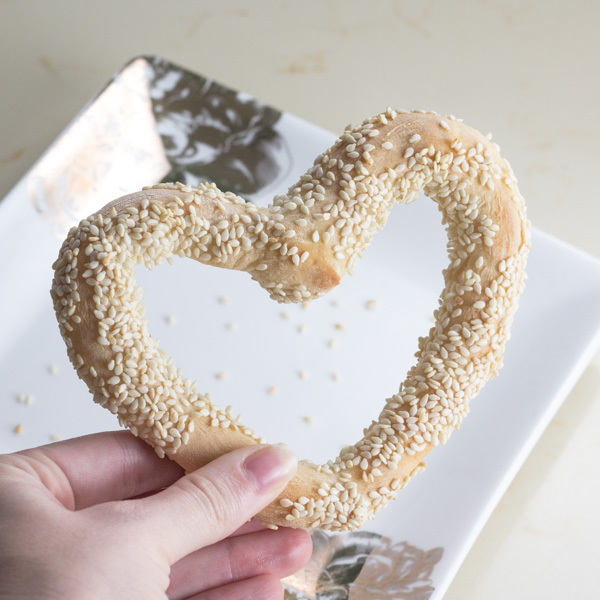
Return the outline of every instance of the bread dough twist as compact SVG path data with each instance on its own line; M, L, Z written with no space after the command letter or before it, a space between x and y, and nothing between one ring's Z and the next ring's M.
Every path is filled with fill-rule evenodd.
M140 263L150 267L174 255L192 258L209 265L246 271L280 303L313 300L337 285L385 223L393 204L413 202L421 190L438 204L448 235L449 266L444 272L444 286L429 334L419 340L417 361L360 441L343 449L337 458L320 466L301 460L298 472L281 496L258 516L267 524L340 530L356 529L389 501L424 466L423 459L432 448L444 442L467 414L469 402L498 370L524 280L530 239L524 204L511 169L490 140L458 120L420 111L410 112L389 110L347 130L284 195L276 197L272 205L262 209L208 183L194 189L180 184L161 184L116 200L71 229L56 261L52 298L71 361L97 402L117 415L121 424L190 471L233 449L261 441L254 432L220 409L173 365L149 335L143 313L141 288L135 282L134 267Z

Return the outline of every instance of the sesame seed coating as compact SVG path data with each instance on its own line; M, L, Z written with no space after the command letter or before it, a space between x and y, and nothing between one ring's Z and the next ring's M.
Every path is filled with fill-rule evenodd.
M141 291L133 272L137 264L150 268L174 256L192 258L205 264L248 272L278 303L305 303L331 290L355 264L396 203L411 203L422 191L438 204L448 236L448 265L443 274L445 283L429 334L419 339L415 364L359 442L344 448L337 458L319 466L302 460L297 474L280 497L258 516L267 524L340 530L357 529L392 499L424 467L423 458L432 448L446 441L469 411L469 402L498 370L524 280L530 238L524 203L509 164L500 157L498 146L457 119L420 111L387 111L347 130L285 194L276 197L270 206L262 209L208 183L194 188L180 184L160 184L114 201L70 230L54 265L55 274L51 294L69 358L99 404L116 414L121 424L152 445L160 457L168 455L189 471L232 449L262 441L256 433L242 424L230 407L222 411L175 367L148 332ZM365 307L375 309L373 299Z

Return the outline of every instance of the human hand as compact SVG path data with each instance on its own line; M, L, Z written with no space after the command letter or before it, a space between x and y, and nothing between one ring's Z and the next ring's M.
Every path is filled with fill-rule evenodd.
M306 531L288 529L270 530L249 519L276 497L296 471L296 459L284 446L248 447L234 451L185 476L181 468L172 461L158 458L149 446L125 431L92 435L0 457L0 600L92 600L166 600L270 600L284 597L280 579L301 569L311 556L311 541Z

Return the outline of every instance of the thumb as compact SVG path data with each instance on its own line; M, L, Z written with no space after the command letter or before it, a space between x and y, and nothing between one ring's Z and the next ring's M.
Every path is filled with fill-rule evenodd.
M296 472L297 459L290 449L282 443L270 446L250 446L241 448L222 456L203 467L181 478L167 489L153 496L138 500L147 530L155 533L154 539L159 541L161 548L167 551L170 564L194 551L227 537L276 498Z

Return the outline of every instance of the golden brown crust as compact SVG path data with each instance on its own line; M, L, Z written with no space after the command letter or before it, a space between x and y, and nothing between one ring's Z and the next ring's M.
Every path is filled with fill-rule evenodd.
M388 111L347 130L298 182L268 208L258 208L209 184L194 189L177 184L164 184L116 200L72 229L56 262L52 297L71 361L94 395L94 400L118 415L121 424L190 471L233 449L261 441L255 433L218 408L173 366L148 333L133 269L139 262L149 266L175 254L220 267L246 271L279 302L296 302L314 299L336 286L384 224L393 205L413 201L421 190L438 203L448 234L449 263L434 326L420 341L417 359L396 394L387 399L379 418L364 431L364 437L323 466L301 461L297 474L280 497L259 515L266 524L341 530L357 528L389 501L424 465L423 458L434 446L445 442L467 413L469 402L498 370L522 286L530 235L524 205L510 167L492 142L461 122L432 113Z

